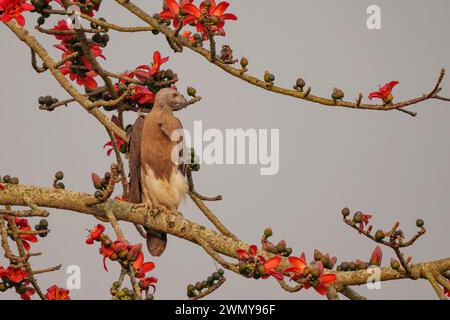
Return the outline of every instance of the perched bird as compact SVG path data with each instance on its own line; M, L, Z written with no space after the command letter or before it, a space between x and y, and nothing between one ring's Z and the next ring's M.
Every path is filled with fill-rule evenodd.
M178 110L180 106L188 102L176 89L166 88L161 90L156 94L154 106L147 116L138 118L131 130L128 156L130 168L130 190L129 201L133 203L147 203L154 207L159 207L176 212L188 189L185 174L184 166L182 162L183 151L181 147L182 135L178 133L178 139L172 142L172 138L183 128L180 120L173 115L173 110ZM154 256L160 256L166 248L167 240L167 234L155 230L147 229L147 246L150 253Z

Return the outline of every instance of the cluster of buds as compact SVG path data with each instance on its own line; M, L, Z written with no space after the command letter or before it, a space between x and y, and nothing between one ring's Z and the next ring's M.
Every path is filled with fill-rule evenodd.
M233 52L232 48L228 45L223 45L221 50L221 54L220 59L224 62L230 64L234 63L238 61L234 59Z
M17 177L12 177L9 175L4 175L2 179L0 176L0 182L2 182L6 184L11 184L18 185L19 183L19 178Z
M144 262L144 255L142 251L142 244L130 244L121 238L113 242L105 232L104 234L105 228L102 224L99 224L89 231L89 234L85 243L90 245L98 241L101 245L99 252L103 257L103 266L106 271L108 270L106 266L106 259L119 262L123 270L124 269L131 273L133 277L139 279L138 286L148 294L149 287L155 289L155 285L158 280L153 277L146 277L146 273L149 272L155 268L155 264L152 262ZM120 291L120 288L113 288L115 293L111 292L113 296ZM119 294L122 298L128 295Z
M377 246L372 253L369 259L369 261L365 261L358 259L355 261L348 262L346 261L337 266L337 271L348 271L365 270L369 268L370 267L379 267L381 266L382 258L382 252L381 247Z
M202 291L210 289L213 286L220 281L224 279L224 269L220 269L210 275L206 280L196 282L196 285L190 284L187 287L187 295L189 298L193 298L197 296L202 293Z
M43 238L47 236L50 231L48 227L49 227L49 224L47 220L45 219L41 219L38 224L35 225L35 230L39 232L39 236Z
M110 290L111 296L112 294L112 300L135 300L136 298L134 293L131 289L124 287L126 288L120 288L120 284L118 281L114 282Z
M288 247L285 240L281 240L275 245L268 240L273 234L272 227L271 229L270 227L265 229L261 240L263 248L263 249L270 253L281 256L286 257L290 256L292 253L292 248Z
M62 181L64 177L64 173L61 171L59 171L55 173L53 184L53 187L57 189L65 189L65 186L63 182Z
M55 109L54 105L58 103L60 101L56 98L51 97L53 96L47 95L45 96L40 96L38 99L38 103L40 107L40 109L44 109L49 111L53 111Z
M329 270L333 269L337 261L337 258L333 256L334 257L329 257L331 256L327 253L328 254L323 254L322 252L317 249L315 249L314 254L314 261L319 262L319 261L323 264L324 268L331 269Z
M279 265L281 261L281 257L277 255L268 260L264 257L260 255L257 255L258 250L256 246L252 244L247 251L243 249L239 249L236 251L239 262L239 273L244 276L248 278L261 279L259 278L266 279L272 276L278 280L282 280L284 278L282 274L275 270Z
M23 300L30 300L35 291L31 286L29 286L30 282L27 278L27 272L24 268L18 267L10 266L6 269L0 266L0 292L4 292L10 289L15 289L16 293L20 295Z
M364 228L368 225L369 221L372 217L372 215L366 214L363 213L359 211L355 213L354 214L351 220L348 218L351 214L350 209L346 207L342 209L341 213L343 217L345 222L353 226L359 226L359 231L361 232L365 231L370 234L372 230L372 226L368 226L367 230Z
M92 173L91 176L93 184L96 190L94 194L94 195L97 199L102 200L104 196L104 192L106 189L109 183L111 178L111 174L110 172L106 172L102 178L98 175L96 173Z

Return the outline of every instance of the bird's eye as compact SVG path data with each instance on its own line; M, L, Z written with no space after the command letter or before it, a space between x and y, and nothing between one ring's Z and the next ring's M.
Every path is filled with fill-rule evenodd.
M173 95L173 98L175 98L179 95L177 93L173 93L172 97Z

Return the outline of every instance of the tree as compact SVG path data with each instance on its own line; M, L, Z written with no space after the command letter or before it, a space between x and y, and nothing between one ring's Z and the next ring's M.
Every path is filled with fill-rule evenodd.
M65 190L62 171L56 174L53 189L22 185L16 177L3 176L0 186L0 204L5 205L0 226L3 250L10 263L9 267L0 269L2 290L15 289L25 300L35 294L44 299L65 299L69 292L54 285L45 292L38 286L36 274L58 270L59 266L34 271L30 259L37 254L30 251L32 243L48 233L48 222L43 218L33 231L27 218L48 216L47 208L64 209L95 216L113 226L116 240L104 232L104 227L101 223L91 230L86 242L90 244L98 243L105 263L110 260L120 263L122 271L117 282L113 284L111 295L117 299L152 299L157 279L147 274L154 268L153 262L144 262L141 244L130 244L124 236L118 221L135 224L139 231L145 226L195 243L224 268L248 278L267 278L271 276L288 292L295 292L313 287L318 293L334 300L340 294L352 299L363 299L352 287L370 282L377 271L380 281L424 278L430 283L441 300L448 296L450 259L412 264L411 258L403 256L402 249L412 245L425 233L424 222L419 219L416 223L419 231L406 241L396 222L390 230L376 230L369 224L371 216L362 212L351 213L346 207L342 211L344 223L380 245L393 249L397 257L388 267L378 268L381 264L381 248L377 246L369 261L342 262L338 266L335 258L318 250L314 254L314 262L307 262L305 255L292 256L292 251L283 240L277 244L271 243L272 232L270 228L265 230L261 239L261 249L243 242L226 227L220 221L206 205L206 201L220 201L222 197L204 197L194 189L193 173L200 168L195 162L188 169L189 196L216 228L217 232L161 209L127 203L128 185L125 163L121 155L125 152L128 139L123 116L125 112L148 112L151 108L155 94L161 88L173 86L178 80L178 74L161 68L166 59L156 50L151 65L137 67L130 73L114 73L102 67L103 51L109 40L108 32L112 30L129 33L146 32L164 36L174 51L191 50L224 71L261 89L330 107L386 111L397 110L412 116L417 115L405 108L432 99L446 101L450 100L440 95L445 70L442 70L433 88L421 97L393 103L393 91L398 82L392 81L368 97L380 99L380 104L365 104L361 93L353 101L344 101L344 92L337 87L331 94L331 98L315 96L300 77L291 89L275 86L275 75L267 70L261 79L248 74L248 58L235 59L230 46L223 46L219 53L215 39L225 35L225 23L238 17L226 12L227 4L207 0L200 8L190 1L165 1L163 10L159 14L151 15L129 1L115 0L118 4L147 24L143 27L121 26L96 17L101 9L101 1L41 1L3 0L0 4L1 18L5 25L31 49L31 64L36 73L50 72L59 84L72 98L61 101L47 95L39 99L40 109L51 111L75 101L104 126L110 138L108 153L114 154L116 163L104 177L93 174L92 179L96 190L94 195ZM36 29L43 34L54 36L62 53L61 61L54 60L39 41L23 27L25 10L39 17ZM222 269L203 282L188 287L188 298L199 299L218 289L225 281ZM45 28L45 19L51 16L61 16L60 22L52 28ZM192 98L185 108L201 99L194 88L188 88L188 93ZM111 200L117 184L121 184L122 196ZM130 279L132 290L124 290L122 286L125 276ZM90 21L90 28L84 28L81 21ZM29 210L17 210L15 206L29 207ZM17 254L13 251L11 242L17 247ZM113 113L111 118L104 112Z

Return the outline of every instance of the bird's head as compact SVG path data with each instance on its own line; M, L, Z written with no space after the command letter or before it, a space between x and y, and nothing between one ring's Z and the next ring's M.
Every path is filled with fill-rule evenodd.
M181 109L182 107L186 105L188 101L186 99L183 95L176 90L171 88L164 88L159 91L156 95L155 102L155 106L160 106L164 108L165 108L169 107L171 111L176 111Z

